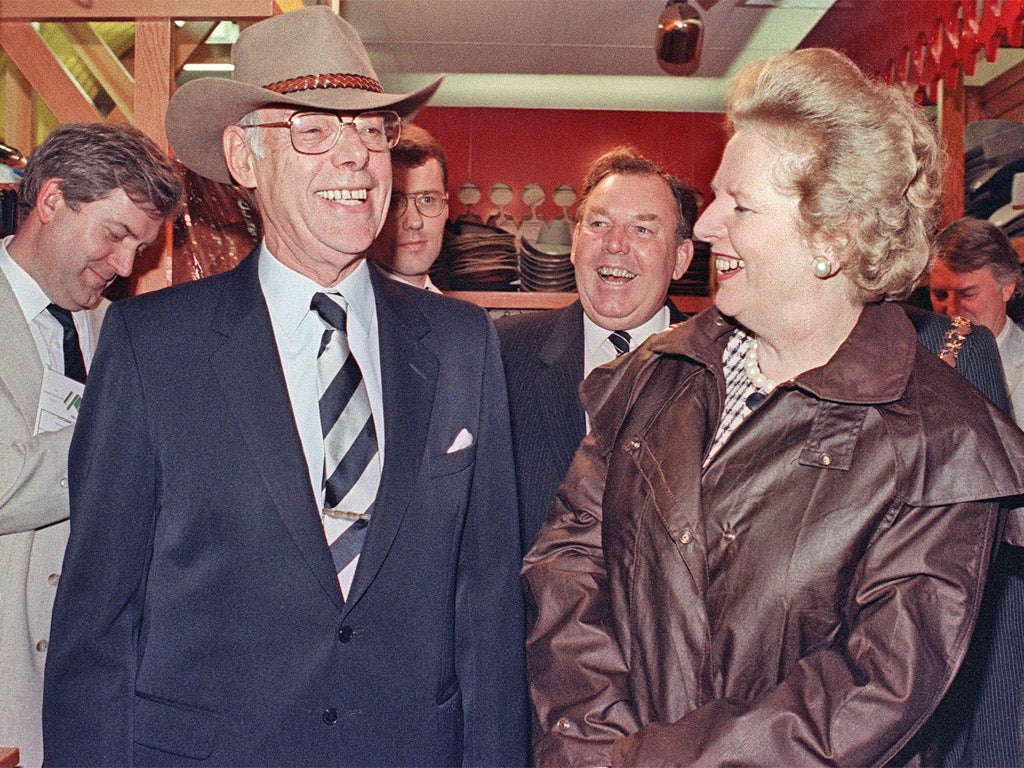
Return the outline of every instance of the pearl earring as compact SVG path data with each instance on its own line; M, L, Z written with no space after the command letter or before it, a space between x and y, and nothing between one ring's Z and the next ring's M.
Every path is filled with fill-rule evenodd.
M811 262L811 269L813 274L820 279L824 279L828 277L832 274L832 266L830 262L826 257L820 255L814 257Z

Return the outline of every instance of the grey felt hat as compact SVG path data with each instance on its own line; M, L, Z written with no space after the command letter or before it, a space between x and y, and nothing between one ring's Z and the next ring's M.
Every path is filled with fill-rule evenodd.
M221 138L224 128L235 123L253 109L270 104L347 111L390 109L409 121L435 92L444 77L411 94L385 94L355 29L326 6L312 6L267 18L243 30L232 48L231 58L234 68L231 78L200 78L184 84L170 99L166 119L166 132L176 158L193 171L216 182L232 182L223 156Z

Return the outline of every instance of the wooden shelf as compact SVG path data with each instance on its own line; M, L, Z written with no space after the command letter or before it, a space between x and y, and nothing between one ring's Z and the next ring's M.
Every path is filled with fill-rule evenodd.
M533 310L552 309L564 307L577 299L577 293L509 292L487 291L445 291L448 295L468 301L488 309L500 309ZM703 310L712 304L712 297L706 296L672 295L670 297L680 311L693 314Z

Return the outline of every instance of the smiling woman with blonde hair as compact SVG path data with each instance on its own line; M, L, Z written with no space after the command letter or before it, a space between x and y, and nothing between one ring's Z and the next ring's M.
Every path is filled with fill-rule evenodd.
M695 227L695 236L711 244L718 288L714 307L652 339L631 356L594 372L582 388L592 425L523 568L530 611L528 654L537 765L749 766L876 765L911 757L913 738L940 702L967 650L1001 513L998 499L1024 492L1024 434L947 365L920 345L903 309L887 301L907 295L924 269L939 207L941 154L933 130L904 93L868 79L844 55L810 48L752 65L739 75L727 102L731 136L712 184L715 195Z

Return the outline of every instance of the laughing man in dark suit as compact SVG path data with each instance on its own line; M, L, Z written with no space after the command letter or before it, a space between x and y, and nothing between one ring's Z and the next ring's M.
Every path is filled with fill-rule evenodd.
M587 427L578 386L592 369L637 346L650 336L685 318L667 298L671 281L680 279L693 260L692 228L698 209L695 192L631 147L619 147L599 157L588 171L574 229L571 254L580 299L565 308L510 316L497 320L509 393L524 551L531 545Z
M202 176L254 188L266 238L236 270L119 303L108 312L71 453L71 536L56 602L45 684L44 749L49 765L196 764L382 766L523 765L527 755L517 516L507 408L496 333L482 309L389 280L363 258L385 217L391 190L390 146L438 83L410 95L385 94L353 29L325 6L313 6L269 18L247 28L234 46L232 80L193 80L174 94L166 126L178 159ZM339 439L350 424L362 425L357 435ZM336 385L352 397L333 398Z

